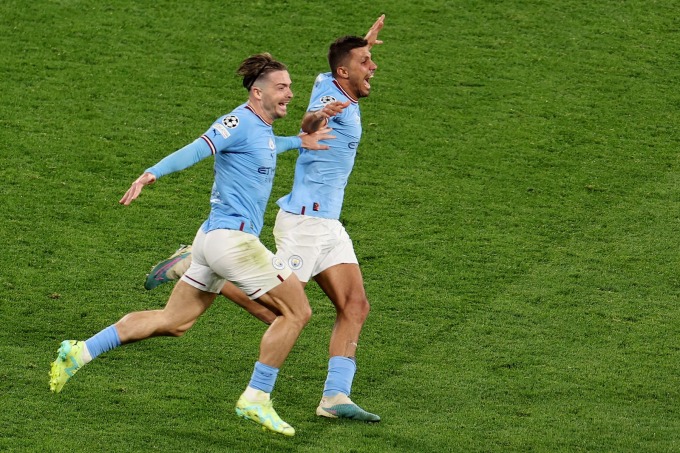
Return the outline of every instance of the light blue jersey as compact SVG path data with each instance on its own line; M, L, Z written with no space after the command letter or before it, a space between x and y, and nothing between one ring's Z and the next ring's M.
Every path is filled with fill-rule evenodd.
M215 178L210 199L211 211L208 219L203 226L203 230L207 232L217 229L236 229L258 235L262 228L265 209L271 192L276 166L276 145L272 126L244 104L237 108L228 115L219 118L202 138L215 148L215 162L214 166Z
M300 147L301 141L299 137L275 137L271 125L253 111L247 104L243 104L215 121L208 131L191 144L174 153L147 170L158 178L166 174L186 168L211 155L215 155L214 172L214 181L210 200L211 210L208 218L201 226L206 233L216 229L229 229L242 231L259 236L263 225L264 212L270 195L275 173L277 153L288 149Z
M331 148L326 151L311 151L301 148L296 164L293 188L291 193L281 198L277 202L281 209L291 213L333 219L339 219L344 197L344 191L354 164L357 149L362 133L360 111L358 101L349 96L334 79L330 72L318 76L315 82L307 111L321 110L325 104L336 101L350 101L350 105L339 114L329 119L328 125L333 128L331 133L338 138L325 142Z

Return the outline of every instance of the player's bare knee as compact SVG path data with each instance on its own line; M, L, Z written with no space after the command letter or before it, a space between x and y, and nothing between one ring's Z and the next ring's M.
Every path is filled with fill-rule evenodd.
M300 330L305 327L311 318L312 314L312 310L310 305L306 303L306 306L298 308L290 313L288 317L289 320L297 325Z
M312 309L311 307L308 303L307 306L301 311L300 316L301 321L303 326L307 324L310 320L312 316Z
M166 335L176 337L180 337L184 335L192 326L195 322L190 322L180 325L168 324L166 328Z
M166 335L169 336L176 337L180 337L184 335L187 331L189 329L175 328L171 328L166 331Z
M365 296L358 296L356 297L351 297L343 304L339 306L339 313L355 322L362 323L366 320L370 311L370 304Z

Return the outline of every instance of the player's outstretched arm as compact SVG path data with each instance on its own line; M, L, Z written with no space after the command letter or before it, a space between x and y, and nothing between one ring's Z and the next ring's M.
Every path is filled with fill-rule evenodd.
M156 181L156 177L151 173L145 172L138 178L133 182L131 186L126 192L119 202L121 204L126 206L128 205L139 196L144 186L149 185Z
M327 124L328 118L335 116L342 112L347 107L350 105L350 101L343 102L335 101L325 105L322 109L314 111L310 111L305 114L302 121L301 128L303 132L310 134L318 130Z
M330 134L331 128L329 127L324 127L312 133L302 133L298 136L302 139L302 147L309 150L328 150L329 146L318 142L326 140L331 140L336 138L336 136Z
M279 154L293 149L297 150L302 147L311 150L324 150L329 149L329 146L324 144L318 143L323 140L328 140L336 138L335 136L328 134L332 129L329 127L325 127L311 134L302 133L297 136L291 136L287 137L275 136L276 153Z
M185 169L212 155L212 150L205 140L198 138L193 142L167 156L146 171L134 182L120 201L121 204L128 205L138 197L143 187L152 183L162 176Z
M384 42L378 39L378 34L383 27L384 23L385 16L383 13L376 21L369 30L364 39L368 40L369 48L376 44L381 44Z

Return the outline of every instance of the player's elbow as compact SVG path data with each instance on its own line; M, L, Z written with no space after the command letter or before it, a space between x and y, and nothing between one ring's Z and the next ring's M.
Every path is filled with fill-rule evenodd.
M310 134L316 132L321 126L324 122L323 120L319 120L311 111L305 114L301 123L301 130L305 133Z
M302 132L309 134L313 133L318 129L315 129L312 121L303 121L301 125L301 128Z

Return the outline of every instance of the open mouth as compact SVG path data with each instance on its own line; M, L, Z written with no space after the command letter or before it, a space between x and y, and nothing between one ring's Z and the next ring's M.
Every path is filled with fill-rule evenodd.
M364 80L364 85L366 89L370 90L371 86L369 80L375 75L371 74Z

